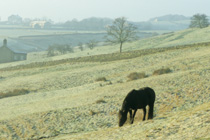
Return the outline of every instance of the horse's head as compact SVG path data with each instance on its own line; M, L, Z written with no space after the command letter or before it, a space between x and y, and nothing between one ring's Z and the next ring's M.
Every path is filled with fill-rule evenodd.
M127 112L124 110L120 110L118 114L119 120L119 127L124 126L122 125L126 122L127 118Z

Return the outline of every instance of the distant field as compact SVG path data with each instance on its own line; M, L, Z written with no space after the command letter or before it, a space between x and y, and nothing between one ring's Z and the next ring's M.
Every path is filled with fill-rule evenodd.
M37 30L29 28L17 29L4 29L0 28L0 38L8 37L17 38L21 36L32 36L47 35L65 34L70 34L75 33L75 31L71 31L59 30ZM88 32L82 31L79 33L86 33Z
M94 40L98 42L104 41L104 36L106 33L106 31L79 31L67 30L55 29L51 29L45 30L47 29L40 29L40 30L29 28L31 27L12 25L0 25L0 39L3 40L4 38L8 38L12 39L20 44L26 44L26 46L32 46L33 49L31 49L25 48L26 52L34 51L34 47L38 51L42 51L47 49L49 45L56 44L70 44L74 46L77 46L79 42L86 43L90 41L90 40ZM154 35L170 32L168 31L162 31L157 30L153 31L149 31L139 31L138 35L140 39L150 37ZM16 47L21 47L16 49L20 50L24 50L24 48L19 45ZM17 46L12 46L15 47Z
M31 36L48 35L64 34L81 33L104 33L104 31L76 31L68 30L52 29L33 29L27 26L11 25L0 25L0 38L4 38L6 37L13 38L17 38L23 36Z
M8 25L0 24L0 28L5 29L5 28L8 29L15 29L20 28L24 29L29 28L28 26L20 25Z
M9 37L16 38L22 36L30 36L47 35L65 34L80 33L106 33L106 31L76 31L72 30L54 29L33 29L27 26L11 25L1 25L0 23L0 38L5 37ZM139 32L150 33L155 33L153 32L160 34L169 32L171 31L165 30L144 30Z
M38 30L23 26L2 25L0 25L0 39L3 41L4 38L8 38L13 41L12 46L13 44L12 48L16 48L16 50L20 50L26 52L41 51L45 51L50 45L57 44L69 44L73 46L77 46L81 41L84 44L89 42L90 40L94 40L97 42L104 42L104 36L106 35L106 31L75 31L69 30L49 29L50 30L42 29ZM153 36L154 33L150 31L144 31L138 33L139 38L145 38ZM160 33L163 31L158 31L156 32ZM17 42L18 45L15 45L15 42ZM8 41L9 46L10 45L10 41ZM28 47L26 48L23 47Z
M34 48L36 48L36 51L42 51L46 50L49 46L49 45L56 44L70 44L75 46L76 45L80 42L87 42L94 39L98 41L102 40L104 36L104 32L98 31L100 32L88 31L80 31L60 30L37 30L29 28L21 28L7 29L0 28L0 40L4 41L2 40L5 38L9 38L9 40L12 40L12 43L10 44L10 41L8 41L8 45L9 45L13 44L12 48L16 47L16 50L25 50L25 52L29 52L34 51ZM28 48L24 48L23 46L28 46ZM20 45L23 44L22 46Z

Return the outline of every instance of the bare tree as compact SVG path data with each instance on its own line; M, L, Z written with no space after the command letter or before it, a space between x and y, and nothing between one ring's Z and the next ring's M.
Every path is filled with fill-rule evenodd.
M137 34L136 36L137 31L137 27L136 27L132 24L128 23L126 18L125 17L121 17L119 18L118 18L114 20L112 25L107 27L107 36L105 36L107 42L114 44L120 44L120 54L122 51L122 47L123 43L136 40L137 38Z

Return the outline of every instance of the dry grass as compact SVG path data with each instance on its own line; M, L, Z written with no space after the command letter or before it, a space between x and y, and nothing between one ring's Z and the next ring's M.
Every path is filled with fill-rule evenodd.
M0 76L5 77L0 80L0 92L7 93L16 89L34 89L31 91L37 91L36 94L31 93L24 96L16 96L12 98L5 98L0 100L0 139L61 139L138 139L140 135L142 139L180 139L209 138L209 129L210 98L209 96L210 88L209 84L210 80L210 65L209 61L210 51L210 47L187 47L189 48L178 49L150 54L128 59L122 59L114 61L101 62L97 62L61 63L54 65L48 65L38 66L33 68L15 69L11 71L2 71ZM117 125L117 113L121 106L124 98L131 89L136 89L150 85L156 92L155 113L155 119L142 122L142 111L138 111L133 125L127 124L120 129ZM127 80L128 72L135 71L145 71L148 75L152 75L154 71L159 69L160 67L169 68L173 71L173 73L147 77L140 80L133 80L129 82L117 82ZM99 84L107 82L95 82L97 78L102 75L110 80L113 84L105 84L102 86Z

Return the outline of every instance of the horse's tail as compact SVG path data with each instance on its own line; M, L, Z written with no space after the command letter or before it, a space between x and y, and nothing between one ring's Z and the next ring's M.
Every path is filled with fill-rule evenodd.
M156 96L154 90L150 88L149 91L149 97L150 95L149 99L150 97L149 110L149 114L148 119L153 119L153 118L154 104Z
M148 119L153 119L153 113L154 107L154 103L152 104L150 104L149 109L149 114Z

